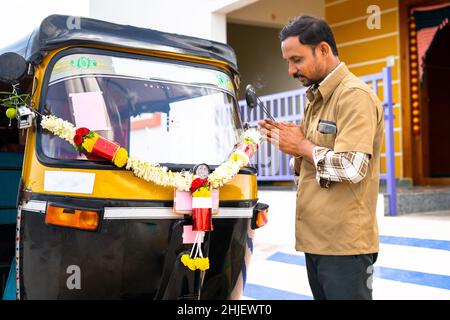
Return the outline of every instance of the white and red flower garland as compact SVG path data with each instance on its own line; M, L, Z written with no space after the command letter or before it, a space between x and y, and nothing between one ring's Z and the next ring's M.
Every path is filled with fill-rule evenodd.
M205 178L200 178L189 172L173 172L157 163L145 161L133 156L129 157L127 151L116 143L110 141L100 136L87 128L77 128L69 122L51 115L42 117L41 126L61 138L73 145L76 150L92 153L109 160L119 167L124 167L133 172L135 176L161 186L172 187L179 191L190 192L192 199L192 230L196 233L191 252L181 255L181 263L192 270L209 270L209 258L203 256L201 246L204 236L204 232L212 231L212 205L211 190L219 188L233 179L242 167L246 166L257 150L261 141L261 135L257 129L248 129L242 134L242 139L230 157Z
M70 143L80 151L84 150L89 153L93 152L100 156L104 156L99 152L105 152L104 147L100 151L96 151L95 146L100 141L108 146L112 145L113 155L110 151L104 155L115 164L120 167L126 165L125 168L132 171L136 176L146 181L154 183L161 186L172 187L182 191L190 191L191 185L195 177L193 173L189 172L173 172L158 163L145 161L133 156L128 156L125 149L120 147L116 144L100 136L95 132L85 128L76 129L74 125L69 122L56 117L52 115L44 116L41 122L41 127L47 130ZM261 135L257 129L247 129L242 136L242 140L230 157L212 172L208 175L207 179L212 189L217 189L232 180L242 167L246 166L258 148L261 141Z
M212 209L211 186L207 178L201 178L197 177L191 182L190 192L192 196L192 231L197 232L190 253L186 253L181 256L181 262L187 267L192 270L198 269L203 271L209 269L209 258L204 256L201 248L201 244L204 238L204 233L213 230L212 219Z

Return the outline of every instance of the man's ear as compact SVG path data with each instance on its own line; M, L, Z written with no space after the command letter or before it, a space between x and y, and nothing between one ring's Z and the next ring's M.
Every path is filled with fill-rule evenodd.
M326 56L327 55L331 52L331 48L328 43L327 43L323 41L319 45L319 51L322 56Z

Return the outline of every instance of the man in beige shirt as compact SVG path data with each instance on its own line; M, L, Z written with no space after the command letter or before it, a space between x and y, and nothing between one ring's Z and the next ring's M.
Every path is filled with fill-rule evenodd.
M307 16L295 17L280 33L282 55L288 64L288 73L308 87L307 96L309 103L306 107L300 126L290 123L273 121L268 119L259 122L267 140L284 152L296 157L296 170L299 175L296 212L296 250L305 252L305 257L309 283L315 299L372 299L371 278L379 247L376 208L379 184L379 167L381 146L384 135L383 109L378 98L368 86L349 71L345 64L339 61L338 52L332 31L326 22L318 18Z

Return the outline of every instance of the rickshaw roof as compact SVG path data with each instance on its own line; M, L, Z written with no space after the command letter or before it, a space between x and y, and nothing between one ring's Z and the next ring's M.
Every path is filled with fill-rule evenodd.
M80 17L74 17L62 15L50 15L42 21L39 27L23 39L8 47L0 49L0 53L15 52L19 54L32 64L38 64L49 51L71 45L103 45L120 48L152 50L193 56L224 61L237 73L237 63L234 50L228 45L218 42L205 39L170 33L127 25L123 25L95 19Z

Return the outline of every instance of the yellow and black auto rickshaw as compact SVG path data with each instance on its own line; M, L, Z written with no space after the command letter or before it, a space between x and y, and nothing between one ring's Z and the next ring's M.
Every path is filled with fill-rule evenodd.
M53 15L43 20L39 27L23 40L0 51L0 100L5 108L0 108L0 164L2 192L0 207L0 268L3 299L237 299L241 296L252 245L252 230L265 224L267 205L258 203L256 171L249 161L258 145L246 135L237 102L238 74L235 54L229 46L217 42L85 18Z

